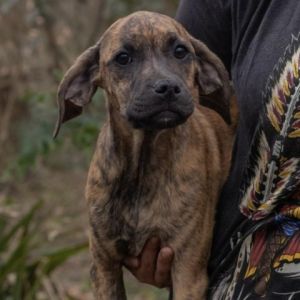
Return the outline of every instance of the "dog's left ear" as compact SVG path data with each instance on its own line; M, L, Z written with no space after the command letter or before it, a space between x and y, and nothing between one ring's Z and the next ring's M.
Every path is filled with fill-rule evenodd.
M199 86L200 92L200 104L208 107L214 110L219 113L229 125L231 121L230 114L230 101L232 90L230 83L229 76L227 71L221 60L214 54L210 51L206 45L195 38L191 37L191 41L194 48L199 67L197 76L196 80Z
M80 55L66 73L63 78L58 88L57 99L59 110L59 115L53 135L56 138L62 123L71 119L81 114L84 105L90 102L92 97L96 91L97 88L96 81L99 74L99 61L100 41L97 44L89 48Z

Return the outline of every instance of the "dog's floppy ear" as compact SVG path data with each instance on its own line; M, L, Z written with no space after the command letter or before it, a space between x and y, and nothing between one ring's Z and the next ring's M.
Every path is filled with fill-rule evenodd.
M92 97L96 91L97 88L96 83L97 76L99 73L99 55L100 41L97 44L89 48L80 55L66 73L61 82L58 89L57 99L59 110L59 114L53 136L56 137L62 123L71 119L81 114L83 106L90 102Z
M199 68L196 80L199 86L200 90L200 103L214 110L220 114L226 122L230 124L230 98L232 93L232 89L230 84L229 77L228 73L220 59L214 54L210 51L206 45L195 38L191 37L191 41L194 48Z

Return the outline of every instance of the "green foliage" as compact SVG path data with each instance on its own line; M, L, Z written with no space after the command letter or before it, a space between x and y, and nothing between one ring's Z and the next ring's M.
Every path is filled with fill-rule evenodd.
M15 126L17 130L18 149L18 153L3 171L0 177L0 182L9 182L13 180L22 180L30 171L34 169L38 160L43 159L46 163L50 155L57 152L59 148L63 148L68 141L71 142L74 150L83 151L87 154L87 158L90 159L100 127L104 120L105 110L105 103L103 93L99 90L95 95L93 101L90 105L89 109L79 117L62 126L62 129L59 138L53 139L52 135L57 116L57 107L53 100L56 96L52 93L46 93L29 92L20 100L28 106L30 117L19 121Z
M48 277L69 258L83 250L87 249L87 244L83 243L76 245L58 249L50 252L41 251L36 243L36 237L37 227L41 225L36 223L34 217L35 217L43 202L37 202L15 225L9 225L7 220L4 216L0 216L0 299L8 299L19 300L36 299L37 292L41 290L43 280ZM34 251L35 255L31 256Z

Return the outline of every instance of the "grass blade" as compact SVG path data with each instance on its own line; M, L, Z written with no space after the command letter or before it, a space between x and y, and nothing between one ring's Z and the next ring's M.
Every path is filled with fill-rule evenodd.
M23 218L22 218L11 228L7 234L6 234L1 238L0 239L0 252L6 251L10 241L20 229L28 228L28 227L34 216L37 210L41 207L42 203L42 201L38 201Z
M84 243L70 247L58 250L50 254L46 255L46 262L44 266L43 267L43 272L47 275L48 275L61 265L69 258L88 248L88 244L87 243Z

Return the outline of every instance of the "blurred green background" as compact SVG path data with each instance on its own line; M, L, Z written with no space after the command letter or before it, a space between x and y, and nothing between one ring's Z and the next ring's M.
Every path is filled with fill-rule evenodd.
M89 46L95 43L105 29L117 18L138 10L151 10L174 16L178 0L63 0L0 0L0 246L0 299L51 299L92 299L89 280L89 270L90 260L87 248L87 220L84 197L84 187L89 163L99 129L105 118L105 108L102 91L98 91L93 100L81 116L64 125L59 137L54 142L52 135L57 114L56 103L56 94L57 86L64 72L76 57ZM127 272L126 281L129 300L144 300L167 299L166 291L149 287L139 283Z

